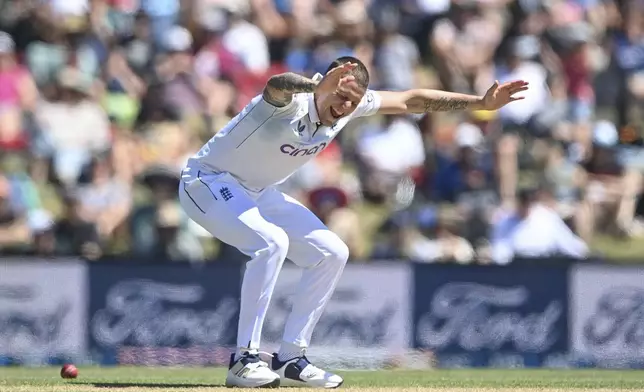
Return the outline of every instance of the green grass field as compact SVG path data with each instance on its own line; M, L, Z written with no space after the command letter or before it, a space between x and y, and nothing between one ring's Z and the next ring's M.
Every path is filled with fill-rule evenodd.
M591 390L598 391L644 390L644 371L580 370L456 370L394 371L356 371L340 372L347 380L340 390L377 392L406 390L440 392L463 391L494 391L500 389L525 392L538 391L554 392ZM126 392L210 392L229 390L221 387L226 373L223 369L205 368L88 368L80 368L79 378L72 380L62 380L59 375L59 368L0 368L0 392L60 392L64 391L83 392L113 391ZM298 388L287 388L293 392L298 392Z

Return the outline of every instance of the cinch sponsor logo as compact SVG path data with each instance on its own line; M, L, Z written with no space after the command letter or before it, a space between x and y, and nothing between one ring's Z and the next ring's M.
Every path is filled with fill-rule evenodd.
M285 144L280 147L280 151L285 154L292 156L305 156L312 155L316 154L321 151L328 145L324 142L320 144L310 148L298 148L294 146L289 144Z

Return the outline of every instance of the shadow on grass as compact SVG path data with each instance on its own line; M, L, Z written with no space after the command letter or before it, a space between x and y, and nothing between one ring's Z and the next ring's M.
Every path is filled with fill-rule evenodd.
M90 385L99 388L148 388L152 389L156 388L160 389L171 388L212 388L223 387L223 384L174 384L152 383L139 383L131 382L133 383L105 382L78 382L74 384L86 385Z

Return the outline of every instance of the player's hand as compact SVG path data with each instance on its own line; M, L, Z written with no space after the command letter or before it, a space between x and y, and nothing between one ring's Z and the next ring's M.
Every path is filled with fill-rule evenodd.
M528 82L520 80L518 81L514 81L501 84L497 81L490 87L483 98L481 106L483 110L496 110L512 102L524 99L524 96L515 96L515 94L528 90Z
M348 72L356 68L358 64L346 63L330 70L319 83L316 88L316 92L323 95L334 93L339 87L356 79L351 75L347 75Z

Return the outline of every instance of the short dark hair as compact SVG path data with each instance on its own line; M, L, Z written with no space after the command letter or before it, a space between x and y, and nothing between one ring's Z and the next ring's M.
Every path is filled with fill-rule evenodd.
M358 66L349 73L354 76L357 84L365 89L367 89L369 85L369 73L364 63L360 60L352 56L344 56L338 58L331 63L325 73L327 73L332 69L346 63L353 63Z

